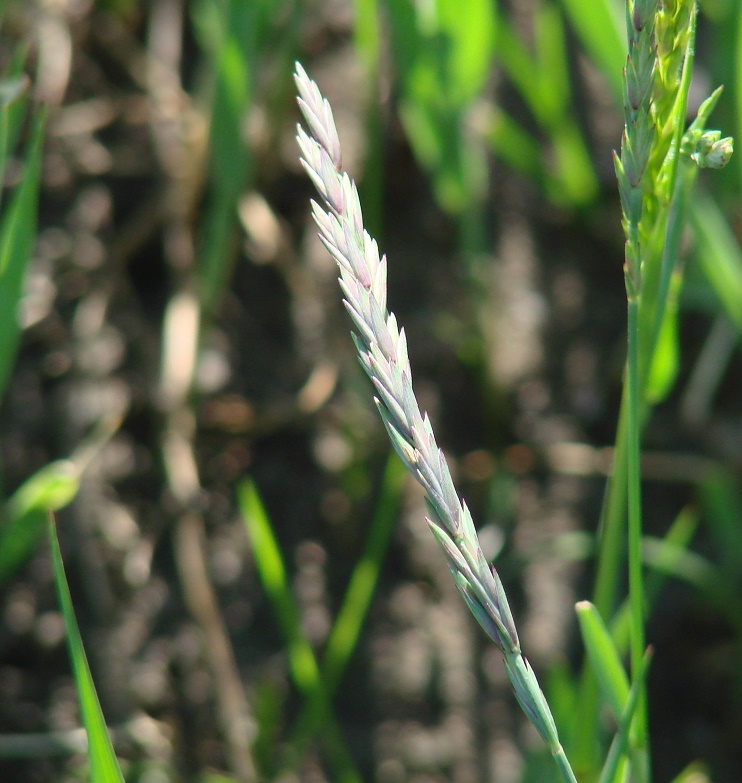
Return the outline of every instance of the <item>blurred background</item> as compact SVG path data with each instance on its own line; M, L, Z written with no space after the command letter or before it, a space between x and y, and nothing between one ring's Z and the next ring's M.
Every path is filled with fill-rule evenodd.
M45 508L53 505L75 606L99 695L127 780L149 783L241 780L508 783L555 780L550 760L513 699L500 657L461 603L437 545L425 526L422 494L391 454L364 375L355 358L332 263L310 221L311 185L297 161L294 62L299 59L333 105L346 167L359 183L366 224L389 256L390 306L407 332L417 390L508 591L526 654L539 674L569 747L580 742L574 721L582 651L572 606L593 593L595 539L618 415L625 350L623 238L612 158L621 133L622 3L569 0L30 0L6 1L1 15L2 116L10 116L3 199L0 237L25 237L28 261L0 292L3 329L0 424L3 517L0 523L0 778L4 783L82 780L86 774L79 716L43 528ZM690 222L674 327L666 342L667 380L645 432L645 547L652 598L647 634L656 652L649 679L655 780L686 780L734 783L742 776L742 426L740 192L742 157L723 170L702 175ZM710 124L742 137L742 11L735 0L702 1L691 114L718 83L727 86ZM33 160L39 149L38 222L34 227ZM33 134L41 106L47 106L41 147Z

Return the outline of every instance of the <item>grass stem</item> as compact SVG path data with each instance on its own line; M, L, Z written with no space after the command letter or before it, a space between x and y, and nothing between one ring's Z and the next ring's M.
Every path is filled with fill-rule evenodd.
M644 611L644 588L641 545L642 540L641 453L641 421L640 408L638 299L630 296L628 303L628 350L627 373L628 398L627 453L628 525L628 563L631 618L630 653L632 677L636 678L641 668L645 650ZM633 744L640 757L646 758L648 743L648 730L646 690L642 685L634 721ZM646 774L642 772L637 776L637 780L647 780ZM641 766L645 767L645 762L641 761Z

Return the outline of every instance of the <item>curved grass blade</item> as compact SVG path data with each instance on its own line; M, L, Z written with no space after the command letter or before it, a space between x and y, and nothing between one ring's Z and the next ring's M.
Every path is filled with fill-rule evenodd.
M56 587L66 627L68 644L78 693L82 718L88 737L88 754L90 765L90 776L92 783L124 783L108 732L92 678L75 616L58 541L54 519L50 513L48 524L48 529Z
M89 436L82 442L68 458L54 461L41 468L18 487L0 510L0 584L7 579L29 559L43 534L44 526L49 511L57 511L69 504L78 492L81 476L89 464L120 426L121 418L117 413L102 420Z
M395 455L390 455L385 471L379 498L369 529L369 533L364 551L352 574L344 600L328 640L322 668L326 684L331 693L336 690L351 655L356 646L361 629L373 596L396 517L406 471Z
M394 454L390 454L385 470L378 502L370 526L364 550L352 573L344 599L328 639L321 667L321 672L328 694L331 698L336 692L356 646L374 594L396 518L403 483L406 473L404 467ZM292 744L302 746L317 729L316 720L308 704L304 709L298 720Z
M687 766L684 770L671 781L671 783L713 783L706 766L702 763L696 761Z
M705 275L709 281L727 314L738 331L742 332L742 252L729 225L724 218L719 208L706 194L699 190L694 197L694 208L690 213L690 219L696 237L698 257Z
M652 649L648 648L636 673L636 678L633 683L627 699L626 704L621 716L619 729L612 743L600 776L598 783L619 783L624 778L619 773L619 765L622 757L627 752L630 728L636 712L645 683L652 657Z
M43 467L18 488L8 501L3 511L0 533L0 584L8 579L28 558L35 548L42 533L45 520L50 510L58 510L68 504L76 496L79 486L79 472L70 460L58 460Z
M609 705L618 718L622 715L629 696L630 687L628 677L622 663L617 649L606 626L594 605L587 601L581 601L576 604L576 611L584 644L593 669L597 676Z
M286 644L292 677L296 686L319 717L324 723L323 744L328 754L328 760L334 767L335 779L344 783L358 783L361 779L346 745L332 707L330 696L326 689L315 654L306 638L302 633L298 611L289 585L282 554L271 523L253 482L247 480L238 487L238 503L245 525L260 579L271 603Z
M540 163L545 169L544 186L550 199L557 203L577 205L590 203L597 193L598 183L583 134L573 115L565 32L560 13L554 5L549 3L539 6L534 21L534 54L530 52L509 23L502 15L498 18L496 51L506 73L517 89L551 146L553 161ZM543 159L543 153L536 151L536 159Z

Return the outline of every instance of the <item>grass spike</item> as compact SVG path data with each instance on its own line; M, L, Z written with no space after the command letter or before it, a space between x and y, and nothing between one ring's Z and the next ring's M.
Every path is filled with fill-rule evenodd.
M505 593L498 575L485 561L470 516L458 500L446 459L437 448L429 422L421 413L412 386L412 375L405 351L394 350L401 343L396 321L386 310L386 299L372 285L379 262L378 250L364 229L362 211L355 185L341 168L341 152L334 145L337 135L331 109L316 85L297 62L295 78L300 98L299 103L315 139L309 141L301 130L298 135L304 166L325 202L326 216L314 209L315 219L324 242L329 240L327 226L335 219L342 225L344 246L338 241L330 252L336 259L339 252L348 263L338 260L343 292L355 288L359 294L347 308L358 330L356 346L364 368L374 367L363 356L380 348L396 380L393 391L397 395L391 407L378 397L376 403L393 444L407 468L426 490L437 519L430 527L443 548L459 589L472 612L502 652L518 701L551 750L563 779L568 783L577 783L557 735L553 718L533 672L522 654Z

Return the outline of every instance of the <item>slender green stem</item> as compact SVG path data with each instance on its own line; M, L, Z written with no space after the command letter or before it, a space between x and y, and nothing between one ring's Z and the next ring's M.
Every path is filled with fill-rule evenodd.
M635 673L634 680L620 723L619 730L614 738L600 776L598 783L609 783L615 780L615 775L621 755L625 753L627 747L631 724L636 710L640 702L640 696L645 684L649 666L652 658L651 648L648 648L643 657L641 669Z
M641 444L641 407L639 373L639 342L638 301L636 297L630 297L628 303L628 349L627 372L628 403L627 448L628 530L628 562L631 621L630 655L632 676L636 678L641 668L645 650L644 613L644 592L641 545L642 531L641 468L640 462ZM648 729L646 695L646 688L642 687L634 723L633 744L642 759L642 767L646 767L646 755L648 743ZM646 775L640 773L638 780L647 780Z
M505 652L505 664L508 675L513 685L517 699L547 745L551 752L564 783L578 783L573 770L568 760L559 738L555 722L550 707L539 687L534 673L527 661L520 652Z
M569 762L562 746L560 745L557 750L552 751L557 767L566 783L577 783L576 777Z
M602 618L611 618L615 610L624 550L624 524L626 512L628 464L628 386L624 385L616 434L612 474L607 484L598 539L599 548L593 602ZM596 674L586 660L581 676L579 702L572 739L572 756L574 765L581 779L589 776L599 762L595 715L599 713L600 695Z
M607 487L601 522L599 538L600 548L597 560L597 571L593 596L593 602L603 619L610 618L616 606L619 578L623 550L623 523L626 511L628 411L628 388L624 386L616 432L612 473Z

